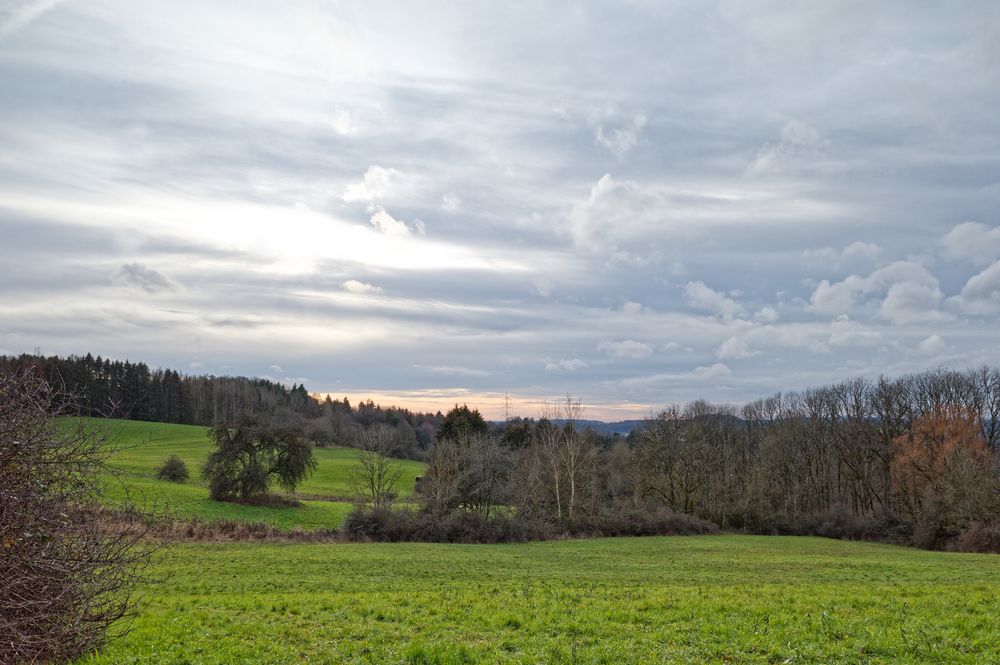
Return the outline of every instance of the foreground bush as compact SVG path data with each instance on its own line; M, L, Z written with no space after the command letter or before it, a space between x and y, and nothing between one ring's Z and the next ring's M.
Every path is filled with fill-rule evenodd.
M0 375L0 663L63 661L72 659L98 648L110 637L109 629L133 609L130 592L148 561L148 549L141 544L145 529L139 515L124 512L115 524L106 524L96 506L102 485L99 473L109 451L104 440L80 424L71 428L57 428L52 419L55 395L45 382L26 372L14 375Z
M174 453L168 457L157 473L157 478L161 480L166 480L174 482L185 482L189 477L189 473L186 465L182 459Z

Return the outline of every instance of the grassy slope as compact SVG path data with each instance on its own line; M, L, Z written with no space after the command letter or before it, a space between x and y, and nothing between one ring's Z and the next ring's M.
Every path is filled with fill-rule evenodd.
M1000 661L1000 556L935 553L878 545L792 537L713 536L548 542L523 545L471 546L416 544L313 545L194 544L169 548L160 555L154 573L169 577L144 589L149 605L136 622L132 633L93 661L101 663L198 662L434 663L439 662L537 663L786 662L912 662L967 663Z
M318 468L297 490L297 497L308 499L340 498L340 501L320 500L304 500L304 508L266 508L216 502L209 499L206 489L199 476L201 466L212 448L205 427L121 420L86 419L87 426L101 429L107 433L112 444L120 449L110 461L119 474L119 480L108 479L108 498L114 502L124 502L127 496L138 503L160 509L167 508L171 514L181 518L224 519L267 523L284 528L299 526L304 528L337 527L349 511L351 491L350 475L357 453L354 449L346 448L315 449ZM187 464L191 477L186 483L174 483L157 480L154 474L162 463L170 454L177 454ZM416 476L422 472L423 464L402 459L401 495L411 495Z

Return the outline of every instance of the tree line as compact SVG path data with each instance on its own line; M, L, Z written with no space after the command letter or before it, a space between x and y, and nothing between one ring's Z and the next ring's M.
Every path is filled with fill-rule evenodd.
M727 529L762 533L800 533L887 540L926 547L1000 550L1000 369L985 367L964 371L940 369L894 378L856 379L799 392L778 394L737 407L700 400L662 410L625 439L607 439L578 426L581 403L570 398L538 420L516 420L499 429L463 414L464 427L439 434L428 455L428 467L418 490L424 513L446 519L458 513L472 513L485 520L500 514L551 526L566 533L628 532L630 523L647 523L650 516L682 513ZM358 528L371 538L380 530L370 514L357 516ZM371 505L385 504L370 496Z
M57 388L58 409L75 415L120 418L157 422L210 426L233 425L248 416L265 418L285 425L302 427L310 440L319 445L358 446L365 430L375 425L388 425L392 431L395 456L422 459L431 444L443 414L419 413L393 406L385 407L368 400L352 406L348 399L319 398L309 393L303 383L289 387L270 379L208 375L186 375L172 369L152 369L145 363L102 358L88 353L83 356L44 356L33 354L0 357L0 374L12 375L29 372Z

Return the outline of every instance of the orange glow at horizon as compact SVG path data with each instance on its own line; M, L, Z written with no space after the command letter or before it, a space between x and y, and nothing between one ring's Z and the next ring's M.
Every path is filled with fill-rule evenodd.
M490 392L474 392L461 389L431 389L404 391L351 391L339 392L321 391L313 393L323 400L328 395L333 399L349 399L352 406L370 400L384 407L395 406L406 408L414 412L446 412L455 406L464 404L479 411L488 420L504 420L507 410L512 418L517 416L535 418L550 412L565 400L565 396L549 398ZM651 404L623 402L592 404L583 400L581 418L609 422L650 417L662 408Z

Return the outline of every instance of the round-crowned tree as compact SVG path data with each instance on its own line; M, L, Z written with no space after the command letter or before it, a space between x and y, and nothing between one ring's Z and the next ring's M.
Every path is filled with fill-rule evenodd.
M261 417L245 417L233 428L221 424L210 431L217 448L209 457L203 469L203 477L209 485L211 498L218 500L244 499L251 500L265 495L275 480L284 490L293 491L296 485L315 469L316 463L311 445L300 426L276 426Z

